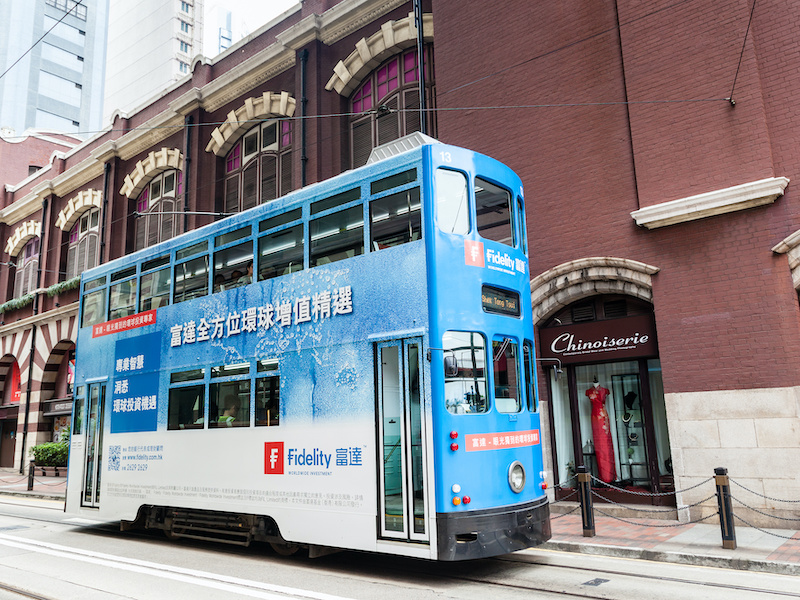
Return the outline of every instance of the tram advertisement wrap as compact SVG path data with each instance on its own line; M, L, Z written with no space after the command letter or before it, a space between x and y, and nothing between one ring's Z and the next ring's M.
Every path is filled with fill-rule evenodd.
M375 450L370 423L366 420L358 424L348 423L346 440L342 435L342 425L327 424L314 427L313 436L307 431L280 431L281 441L263 441L266 435L273 437L272 432L249 430L219 430L214 438L200 439L203 432L188 431L180 433L181 441L146 433L116 436L108 448L107 471L107 496L115 498L116 503L130 503L133 508L144 499L159 504L224 508L232 502L249 506L254 513L264 512L268 507L323 508L339 511L360 513L374 507Z

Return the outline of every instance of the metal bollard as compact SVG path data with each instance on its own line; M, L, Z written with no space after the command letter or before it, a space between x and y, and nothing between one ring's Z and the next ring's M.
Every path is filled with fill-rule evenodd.
M591 476L586 466L582 465L577 467L577 477L579 488L579 492L583 530L583 537L593 537L596 535L593 511L591 489Z
M719 511L719 520L721 529L722 541L722 547L726 549L736 549L737 545L736 542L734 518L731 500L729 479L727 473L727 468L715 468L716 497L717 496Z
M28 491L32 491L34 483L35 465L34 461L29 461L29 468L27 488Z

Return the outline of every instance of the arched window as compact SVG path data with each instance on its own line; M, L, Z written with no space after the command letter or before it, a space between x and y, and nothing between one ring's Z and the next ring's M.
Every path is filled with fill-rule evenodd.
M234 145L225 157L225 174L224 213L234 213L243 211L265 202L276 199L292 190L292 122L288 120L269 120L251 129Z
M14 288L14 297L17 298L24 296L36 289L39 258L39 237L34 237L27 242L25 246L16 257L16 270Z
M66 280L78 276L84 271L97 265L99 238L99 225L100 209L93 209L84 213L73 226L69 233L67 257Z
M6 405L14 403L19 403L21 395L20 390L20 370L17 361L12 358L12 362L7 369L3 385L3 393L2 404Z
M350 112L354 114L350 123L352 164L355 168L365 164L373 148L419 130L421 126L420 113L419 79L416 48L393 56L382 64L365 78L350 98ZM426 91L426 104L430 109L434 96L434 88L431 47L427 46L424 55ZM431 111L428 115L428 134L435 137L435 113ZM384 106L387 110L374 110Z
M179 232L179 220L176 213L180 210L178 199L182 196L182 172L172 169L162 172L153 178L140 194L137 200L137 214L135 240L135 249L137 250L154 245L173 237Z

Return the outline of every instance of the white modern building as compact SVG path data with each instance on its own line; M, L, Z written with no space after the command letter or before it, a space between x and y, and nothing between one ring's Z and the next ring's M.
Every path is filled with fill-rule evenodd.
M20 133L30 128L55 130L86 135L100 129L105 67L108 0L84 0L80 3L70 0L3 0L0 4L0 127Z

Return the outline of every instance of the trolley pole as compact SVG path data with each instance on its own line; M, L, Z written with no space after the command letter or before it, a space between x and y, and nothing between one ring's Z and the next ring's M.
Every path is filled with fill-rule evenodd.
M577 477L579 488L579 492L583 530L583 537L594 537L596 534L593 513L591 485L591 476L586 466L582 465L577 467Z
M719 514L719 521L721 529L722 541L722 547L725 549L736 549L737 545L736 542L734 518L731 499L729 479L726 468L715 468L715 474L716 494L718 502Z

